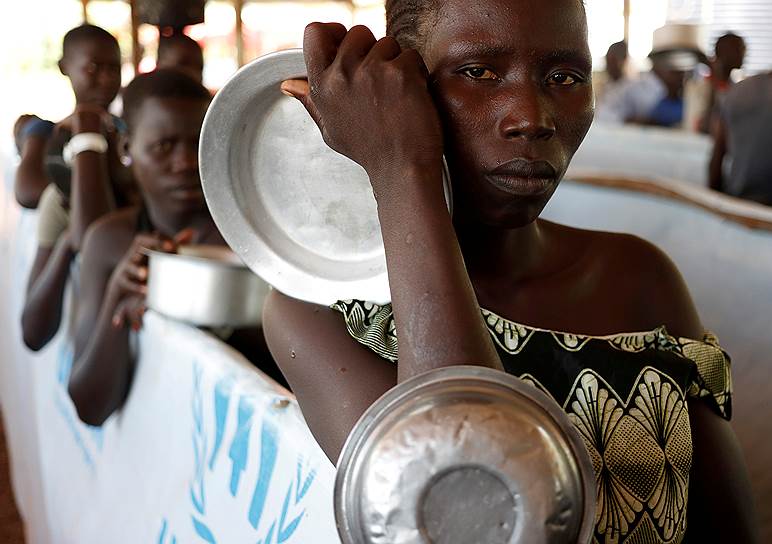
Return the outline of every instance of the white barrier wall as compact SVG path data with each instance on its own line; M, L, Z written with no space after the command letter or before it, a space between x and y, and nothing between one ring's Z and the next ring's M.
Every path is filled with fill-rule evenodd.
M591 127L586 137L572 160L568 175L598 174L633 178L683 181L702 186L708 186L708 165L712 148L712 141L707 136L678 130L630 125L607 125L595 122Z
M257 371L236 352L208 334L150 313L139 336L139 360L127 405L98 429L80 423L65 388L72 360L71 350L60 334L41 354L30 353L21 344L19 318L27 272L35 246L35 214L18 210L6 186L0 195L0 344L3 348L0 369L0 397L12 462L14 489L31 543L74 544L103 543L220 543L247 542L263 544L294 543L338 543L331 503L335 469L312 438L291 395Z

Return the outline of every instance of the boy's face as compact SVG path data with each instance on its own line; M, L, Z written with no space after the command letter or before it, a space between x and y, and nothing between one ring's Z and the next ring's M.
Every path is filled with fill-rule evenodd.
M70 79L77 103L81 104L85 103L94 104L106 109L115 98L120 90L121 80L121 74L120 51L116 43L102 38L92 40L85 40L73 45L60 63L61 72Z

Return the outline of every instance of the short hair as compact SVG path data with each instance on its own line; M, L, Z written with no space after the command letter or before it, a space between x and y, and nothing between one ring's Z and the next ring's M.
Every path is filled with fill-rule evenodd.
M617 55L623 57L621 58L626 58L628 55L628 45L626 41L623 40L613 43L609 46L607 54Z
M96 41L101 40L111 42L116 48L120 50L118 42L114 36L104 29L94 25L84 24L68 31L63 38L62 47L62 56L65 57L72 53L72 50L84 42L92 40Z
M714 50L718 56L720 50L729 45L729 43L734 41L735 43L740 42L744 44L744 39L740 36L732 32L727 32L729 33L724 34L717 39L715 43Z
M186 74L172 69L160 69L135 77L123 91L123 118L130 134L136 126L136 118L140 109L145 101L152 98L188 99L204 101L208 103L211 99L211 94L203 85Z
M157 59L160 60L166 53L170 49L178 45L198 50L202 54L203 59L203 52L199 43L190 37L182 33L175 33L168 37L162 35L159 37L159 41L157 53Z
M432 14L439 6L439 0L386 0L385 4L386 20L386 34L394 38L404 50L410 48L419 50L423 47L426 35L425 30L430 23Z
M428 28L432 23L442 5L442 0L385 0L386 24L386 35L393 37L403 49L413 48L420 52L425 44ZM584 0L578 0L579 3L584 10Z

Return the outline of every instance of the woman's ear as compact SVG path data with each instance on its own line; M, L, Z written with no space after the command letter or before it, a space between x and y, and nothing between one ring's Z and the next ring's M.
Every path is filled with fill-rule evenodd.
M121 133L119 136L118 145L118 149L120 157L120 161L125 167L129 167L132 163L132 161L129 149L130 149L130 140L127 133Z

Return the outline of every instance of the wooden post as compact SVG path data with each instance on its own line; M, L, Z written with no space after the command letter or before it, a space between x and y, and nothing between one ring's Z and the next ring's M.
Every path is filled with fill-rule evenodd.
M242 18L243 0L233 0L236 18L235 21L236 53L237 66L242 67L245 62L244 40L243 33L243 22Z
M624 38L625 42L629 45L630 23L630 0L623 0L624 4L623 10L624 24Z
M132 62L135 75L139 73L139 66L141 59L141 47L139 41L138 31L139 23L139 17L136 5L136 0L129 0L131 17L132 58Z
M88 24L89 20L88 13L88 9L89 0L81 0L83 25L84 24Z

